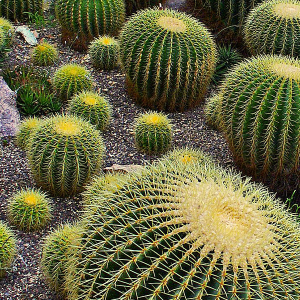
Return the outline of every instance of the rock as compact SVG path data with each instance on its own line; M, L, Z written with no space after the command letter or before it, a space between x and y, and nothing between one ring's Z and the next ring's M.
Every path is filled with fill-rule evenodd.
M21 34L22 36L28 44L33 45L37 45L37 40L33 32L31 32L29 28L26 26L17 26L15 30L15 32Z
M15 136L20 122L20 116L18 111L16 102L17 94L9 88L4 80L0 75L0 137L9 136Z
M125 173L141 171L143 168L143 166L139 165L124 165L114 164L110 167L106 167L104 170L104 172L116 172Z

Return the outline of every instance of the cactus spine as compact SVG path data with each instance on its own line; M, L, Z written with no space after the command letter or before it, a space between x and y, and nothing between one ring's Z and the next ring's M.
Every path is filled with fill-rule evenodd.
M53 65L58 59L58 53L56 48L52 45L46 42L43 42L38 45L32 49L31 55L31 59L34 65L35 64L41 66L46 66Z
M28 155L30 167L37 184L54 195L63 197L71 195L81 191L83 187L91 178L95 174L99 171L104 153L104 146L102 138L97 130L89 123L75 116L55 116L45 120L41 126L31 134L28 150Z
M204 112L206 121L211 127L216 129L217 130L222 130L222 120L221 111L222 97L221 95L217 93L208 99L205 104L204 108Z
M124 299L200 299L267 299L278 300L299 298L300 293L299 286L300 257L299 248L300 236L299 225L290 212L263 187L256 185L236 174L232 174L215 167L198 163L187 169L166 163L158 163L107 198L104 193L99 194L98 208L89 219L76 254L71 260L66 286L71 294L69 299L103 299L107 300Z
M183 111L199 104L202 100L215 68L216 58L216 46L209 32L201 23L185 14L171 10L147 9L136 14L124 26L120 35L120 57L126 76L128 91L139 105L157 110L172 111Z
M299 42L300 36L300 2L293 0L273 0L261 4L254 8L248 16L244 28L244 37L247 47L253 55L262 54L279 54L297 57L300 55L300 46Z

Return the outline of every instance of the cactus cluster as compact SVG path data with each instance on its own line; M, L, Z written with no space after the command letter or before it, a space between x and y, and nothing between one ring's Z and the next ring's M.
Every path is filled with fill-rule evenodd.
M126 11L127 15L130 15L138 11L138 10L145 9L149 7L152 7L157 6L160 4L164 5L166 2L166 0L125 0L126 7Z
M14 38L14 28L11 22L10 22L4 18L0 18L0 28L4 31L4 35L3 46L5 48L9 48L7 47L11 46L12 42ZM1 42L0 42L1 44L3 43Z
M1 221L0 222L0 278L4 277L7 270L8 269L10 268L17 251L16 246L16 241L14 233Z
M105 148L100 133L89 123L78 117L62 115L64 116L56 116L45 119L41 125L31 135L27 153L30 167L37 184L54 195L63 197L75 194L83 189L83 185L87 184L91 177L98 172L101 166Z
M159 113L151 113L146 113L137 118L134 125L135 139L136 146L139 150L148 154L153 154L162 153L166 152L169 148L171 144L172 138L172 127L170 122L166 115Z
M119 44L117 40L115 38L107 36L102 36L98 38L94 40L93 40L89 47L88 52L89 56L94 67L98 68L99 69L110 70L118 66L119 62Z
M68 43L74 48L78 50L86 50L88 46L88 43L98 36L107 34L110 35L116 35L125 21L125 5L124 0L67 0L69 1L61 0L55 1L57 17L62 27L62 40Z
M274 183L283 180L292 187L294 182L298 185L300 175L299 170L300 134L299 101L300 79L300 61L286 57L267 55L251 59L237 66L228 74L220 90L222 126L227 140L234 156L235 160L242 169L256 178L263 180L270 180Z
M62 100L66 100L71 98L75 94L85 90L91 90L94 82L92 77L89 71L84 67L77 64L67 64L57 69L53 76L52 82L54 89L57 94Z
M291 299L298 299L300 295L299 285L300 257L299 248L300 236L299 225L293 215L263 187L252 183L238 175L223 170L216 166L197 163L187 169L169 162L155 164L142 174L136 176L127 184L108 196L103 193L99 193L98 209L89 218L80 242L75 248L76 252L70 260L66 283L70 299L162 299L166 300L177 299L270 299L274 300Z
M2 16L8 19L15 21L20 21L28 18L28 15L25 13L29 13L43 15L43 0L1 0L0 3L0 16Z
M271 0L263 3L255 7L248 15L244 28L244 39L249 50L253 55L262 54L278 54L296 57L300 56L300 46L299 42L300 36L300 5L299 1L293 0Z
M216 47L211 35L203 25L195 19L183 13L172 10L147 9L136 14L125 24L120 35L120 57L126 77L128 92L141 106L157 110L172 111L183 111L196 106L202 101L215 68L216 60Z
M10 222L21 230L28 231L35 231L40 229L44 227L49 221L51 217L51 207L47 198L46 195L38 190L29 188L21 190L12 196L8 201L8 218Z
M58 53L56 48L52 45L45 41L43 42L33 48L31 52L31 57L32 63L41 66L46 66L53 65L58 59Z

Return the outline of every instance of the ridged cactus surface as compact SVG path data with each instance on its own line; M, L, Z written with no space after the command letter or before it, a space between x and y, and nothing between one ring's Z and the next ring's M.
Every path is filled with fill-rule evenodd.
M221 89L222 102L221 106L222 126L224 125L225 134L236 161L245 171L258 178L272 180L282 179L290 183L295 179L297 183L300 177L299 170L300 134L300 116L299 112L300 106L299 96L300 86L300 62L295 59L277 56L262 56L257 58L253 58L239 65L227 75Z
M70 44L73 48L80 49L87 49L88 42L101 35L117 35L125 20L125 5L124 0L57 0L55 3L57 17L62 27L62 40Z
M49 66L54 64L58 59L58 54L57 50L55 46L50 44L49 43L44 41L38 45L33 48L31 52L31 59L34 65L35 64L41 66Z
M6 48L7 48L11 45L14 38L15 32L14 33L14 28L11 22L4 18L0 18L0 28L3 29L5 35L4 46Z
M71 195L81 191L83 187L99 170L102 164L104 152L104 145L100 133L89 123L80 118L73 116L56 116L46 119L38 129L34 131L30 138L28 149L28 155L30 167L37 184L54 195L63 197Z
M278 54L296 57L300 56L300 46L299 42L300 36L300 5L299 1L293 0L274 0L272 1L268 1L261 4L254 8L248 15L244 28L244 37L247 47L253 55L262 54Z
M300 236L299 225L294 217L266 189L240 177L205 164L196 164L187 169L175 166L174 162L156 164L108 197L100 193L99 209L90 217L80 243L76 248L78 252L71 260L66 285L70 293L69 299L142 300L191 300L266 299L271 300L298 299L300 295L300 255L299 250Z
M220 94L216 93L208 99L206 101L204 108L204 112L206 121L211 127L216 129L217 130L222 130L222 117L221 113L222 113L221 109L222 101L222 97Z
M166 2L166 0L125 0L126 8L126 13L130 15L138 11L139 10L144 9L150 7L157 6L160 4L164 5Z
M202 23L183 13L172 10L147 9L136 14L125 24L120 35L120 57L126 76L128 91L139 105L157 110L172 111L183 111L196 106L202 101L215 68L216 60L216 47L211 35Z

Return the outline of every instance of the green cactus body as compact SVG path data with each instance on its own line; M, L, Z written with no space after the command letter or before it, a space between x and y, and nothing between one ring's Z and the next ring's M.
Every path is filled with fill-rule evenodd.
M166 0L125 0L126 8L126 12L129 16L130 15L138 11L138 10L145 9L149 7L152 7L157 6L160 4L164 5L166 2Z
M274 181L281 180L292 183L293 178L299 179L300 127L300 117L299 113L300 105L299 97L300 85L300 62L295 59L277 56L262 56L248 61L239 65L228 74L221 88L222 97L221 112L225 134L236 161L242 169L256 178Z
M95 125L97 129L103 131L108 125L110 121L111 117L112 110L108 100L104 97L94 92L85 92L85 91L76 95L69 101L69 105L67 110L69 114L74 114L85 119L91 123L91 124Z
M68 43L74 48L78 50L86 50L88 43L98 36L107 34L108 35L117 35L125 20L125 7L124 0L58 0L56 3L56 11L57 17L62 27L62 40Z
M37 190L33 189L26 189L20 191L11 197L8 202L8 218L10 222L21 230L28 231L35 231L40 229L44 227L49 221L51 217L51 208L45 194Z
M300 295L299 287L300 255L299 250L300 236L299 225L293 215L263 187L256 185L236 174L231 174L211 165L197 164L187 170L172 163L156 164L108 197L100 192L98 202L99 208L88 220L80 244L75 248L78 252L71 260L66 286L70 293L69 299L103 299L107 300L126 299L135 300L208 299L212 300L245 299L298 299Z
M16 240L14 235L12 231L1 221L0 222L0 278L4 277L6 272L8 268L10 268L17 251L16 246Z
M221 113L222 98L221 94L215 94L206 101L204 108L204 112L206 121L211 127L216 129L217 130L222 130L222 111Z
M71 195L81 191L83 187L100 169L103 160L104 150L104 145L100 133L89 123L75 116L57 116L46 119L38 129L34 131L30 138L28 150L27 152L29 160L30 167L37 184L54 195L63 197Z
M171 144L172 138L172 127L168 117L161 113L145 113L140 116L135 122L134 126L135 136L135 141L136 145L139 150L148 154L153 154L162 153L166 152L169 148Z
M6 44L6 35L4 29L0 27L0 54L4 53Z
M297 57L300 55L300 46L299 42L300 36L300 2L293 0L273 0L261 4L254 8L248 16L244 28L244 38L247 46L251 53L255 55L260 54L279 54Z
M209 32L201 23L185 14L171 10L148 9L138 13L129 20L123 28L120 37L120 57L126 76L128 91L139 105L157 110L172 111L183 111L196 106L202 101L215 68L216 58L216 49L215 44Z
M110 70L118 66L119 62L119 44L117 40L111 37L107 36L102 36L92 41L89 47L88 53L90 57L92 63L95 68L101 69Z
M4 47L7 47L11 46L12 42L14 38L14 28L12 24L12 23L7 20L3 18L0 18L0 29L1 27L4 31L5 36Z
M79 65L75 64L68 64L63 66L56 70L53 77L52 82L54 89L58 95L62 100L66 100L71 98L75 94L85 90L91 90L94 82L92 77L89 71L83 67Z
M33 14L37 13L41 15L43 15L43 1L41 0L1 0L0 3L0 15L1 15L7 19L13 20L14 21L27 19L29 17L24 13L33 13Z
M66 262L68 258L68 253L71 244L77 245L75 244L80 235L81 229L80 227L76 225L64 224L54 231L47 236L44 242L42 253L41 264L41 268L47 280L51 287L55 289L55 291L64 294L65 286L64 288L65 281L65 277L67 270Z
M46 42L43 42L38 45L32 49L31 55L31 59L34 65L35 64L41 66L46 66L53 65L58 59L58 53L56 48L52 45Z

